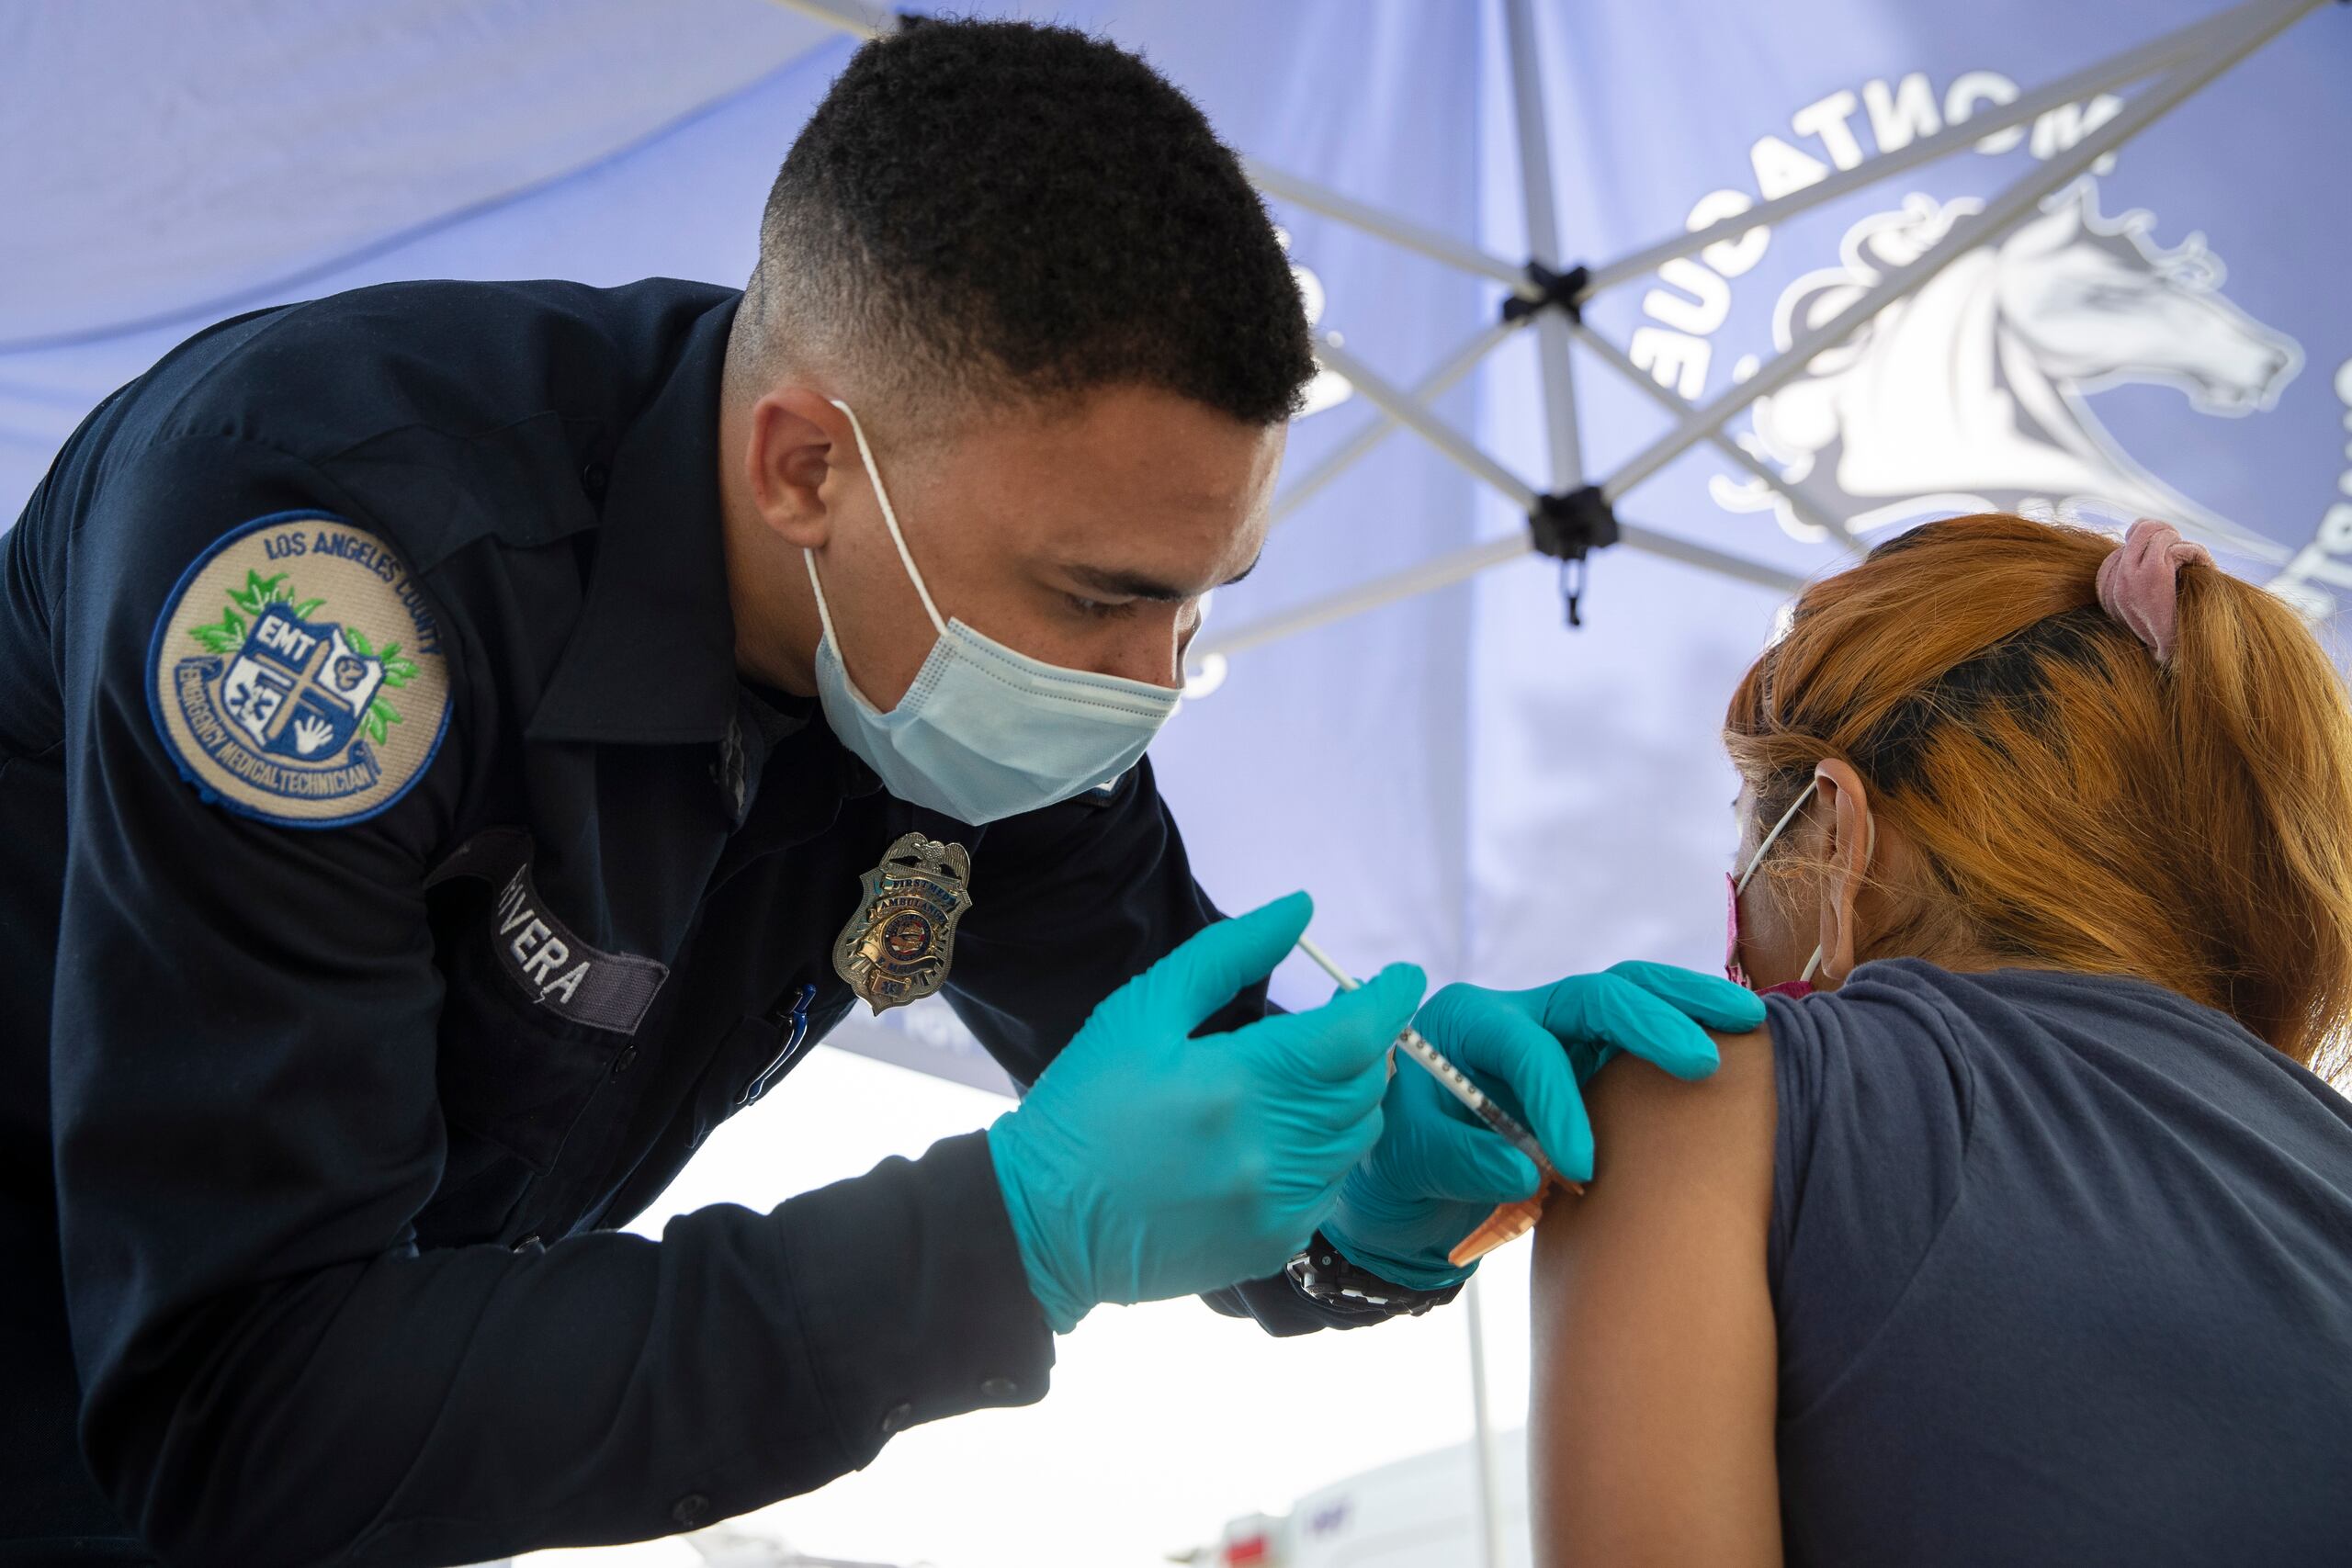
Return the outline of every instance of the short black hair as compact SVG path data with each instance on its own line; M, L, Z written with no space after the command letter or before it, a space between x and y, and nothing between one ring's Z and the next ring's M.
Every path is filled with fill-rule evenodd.
M1133 53L1071 28L1019 22L913 19L857 51L791 147L766 202L759 262L736 337L763 370L815 362L884 378L899 402L975 394L1049 399L1110 384L1136 383L1170 390L1248 423L1269 426L1293 415L1315 367L1302 300L1281 240L1238 162L1190 98Z

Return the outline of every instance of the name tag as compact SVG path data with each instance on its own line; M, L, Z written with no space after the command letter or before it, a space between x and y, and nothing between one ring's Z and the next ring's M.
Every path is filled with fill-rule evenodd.
M532 1000L579 1024L633 1036L668 975L668 966L647 957L602 950L579 936L548 908L537 888L532 873L532 840L520 829L498 828L476 835L427 875L427 887L457 876L479 877L499 888L489 934L494 957L512 981Z

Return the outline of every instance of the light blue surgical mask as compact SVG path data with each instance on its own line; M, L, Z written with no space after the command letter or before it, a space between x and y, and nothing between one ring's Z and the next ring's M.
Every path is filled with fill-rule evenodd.
M822 708L834 733L878 775L891 795L976 826L1044 807L1113 781L1135 765L1181 700L1181 689L1056 666L995 642L962 621L943 619L912 558L857 417L845 402L832 400L847 417L892 542L936 632L934 644L907 693L889 712L879 711L856 689L846 670L812 551L803 550L824 630L816 655L816 674Z

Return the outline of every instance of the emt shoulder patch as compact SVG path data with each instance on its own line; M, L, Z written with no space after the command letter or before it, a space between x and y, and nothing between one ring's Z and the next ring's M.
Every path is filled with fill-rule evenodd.
M207 799L245 815L293 828L329 828L363 820L387 809L407 791L437 752L448 721L447 660L435 617L401 558L382 538L329 513L288 512L255 519L218 540L184 572L155 626L149 652L149 702L155 726L179 770Z

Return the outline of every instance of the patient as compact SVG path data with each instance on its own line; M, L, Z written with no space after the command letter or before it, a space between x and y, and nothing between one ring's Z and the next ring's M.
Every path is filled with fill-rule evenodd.
M1600 1161L1588 1196L1554 1201L1536 1245L1532 1467L1542 1563L2341 1562L2352 1559L2352 1109L2317 1076L2340 1071L2352 989L2352 725L2338 676L2290 609L2152 524L2128 541L2000 515L1923 526L1804 594L1790 633L1750 669L1729 704L1725 741L1744 780L1733 970L1769 996L1766 1029L1724 1042L1720 1074L1688 1086L1631 1059L1608 1067L1590 1090Z

